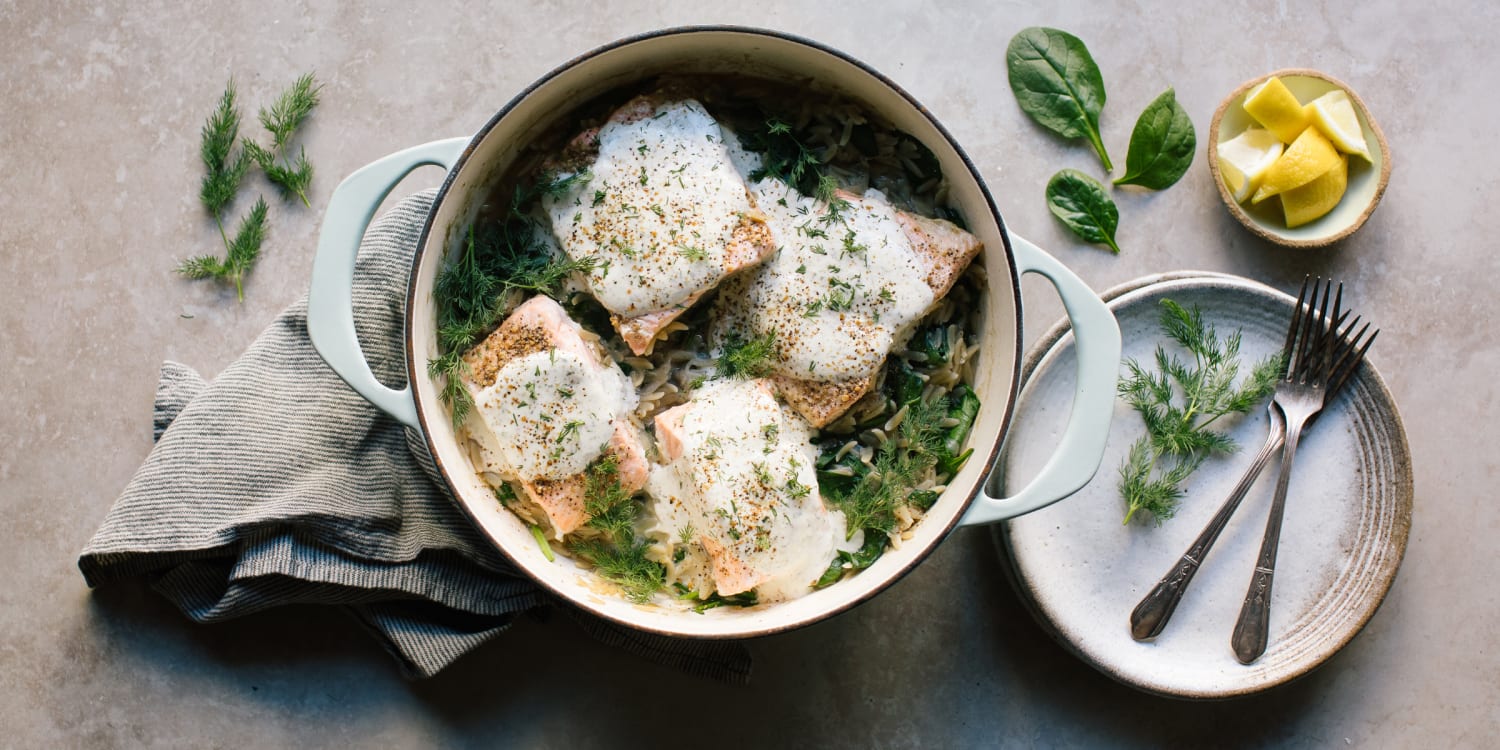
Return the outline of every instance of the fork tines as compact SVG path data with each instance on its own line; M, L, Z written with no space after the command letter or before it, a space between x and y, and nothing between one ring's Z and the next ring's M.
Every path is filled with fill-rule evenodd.
M1284 350L1289 355L1283 371L1283 379L1322 386L1330 397L1337 393L1354 373L1379 331L1370 332L1371 324L1367 322L1351 338L1351 334L1362 319L1361 315L1344 325L1352 311L1342 310L1342 282L1335 289L1333 280L1305 278L1296 308L1301 314L1293 316Z

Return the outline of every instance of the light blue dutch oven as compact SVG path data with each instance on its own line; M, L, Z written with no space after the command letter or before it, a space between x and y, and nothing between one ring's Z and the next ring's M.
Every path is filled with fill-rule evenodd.
M460 507L515 565L556 594L600 616L642 630L683 637L738 638L785 631L840 613L882 591L915 566L957 527L990 523L1036 510L1076 492L1095 475L1111 418L1121 345L1119 329L1109 310L1086 284L1046 252L1006 231L991 196L966 154L931 114L892 81L849 56L812 41L775 32L737 27L696 27L665 30L614 42L557 68L507 103L475 136L431 142L384 157L348 176L330 199L314 264L308 311L308 330L321 356L351 387L399 422L420 432ZM673 601L634 605L564 556L547 562L524 524L502 507L472 468L438 399L440 384L427 377L425 363L437 353L432 285L445 259L453 254L485 196L527 142L549 129L563 126L574 106L606 91L666 72L731 72L819 85L857 100L930 148L950 183L950 196L986 248L980 260L989 270L975 388L983 403L968 442L975 452L910 537L863 572L837 584L793 600L747 608L717 608L701 614ZM987 480L1011 421L1021 362L1021 275L1040 274L1056 288L1072 323L1078 351L1078 383L1070 419L1051 460L1029 485L1012 497L992 497ZM413 258L405 310L406 387L391 388L376 381L356 339L351 306L351 276L361 236L381 201L408 173L427 164L448 170Z

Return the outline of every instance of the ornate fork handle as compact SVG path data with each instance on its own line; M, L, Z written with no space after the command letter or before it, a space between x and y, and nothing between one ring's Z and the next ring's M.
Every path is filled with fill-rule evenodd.
M1285 504L1292 466L1305 419L1288 419L1282 463L1266 528L1256 567L1231 639L1231 644L1237 659L1244 664L1251 664L1264 653L1268 642L1271 594Z
M1274 405L1268 405L1267 409L1270 420L1270 430L1264 445L1212 519L1177 562L1149 593L1144 597L1131 614L1131 633L1135 640L1150 640L1161 633L1177 607L1204 559L1251 487L1284 441L1285 421L1280 412Z

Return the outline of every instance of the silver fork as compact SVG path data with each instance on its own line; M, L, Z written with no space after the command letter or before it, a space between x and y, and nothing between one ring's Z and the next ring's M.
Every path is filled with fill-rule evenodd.
M1342 283L1338 288L1330 318L1328 307L1333 284L1331 280L1324 284L1320 308L1316 281L1304 314L1296 318L1298 329L1288 336L1298 341L1273 398L1273 405L1285 419L1286 431L1281 467L1256 567L1231 639L1231 646L1240 663L1251 664L1265 652L1268 638L1271 594L1287 491L1302 429L1324 408L1331 385L1342 383L1363 359L1379 330L1365 338L1370 328L1369 322L1351 337L1351 333L1360 322L1358 316L1340 331L1342 294Z
M1132 637L1137 640L1150 640L1161 633L1177 607L1201 564L1245 496L1272 457L1284 445L1285 421L1281 412L1274 403L1268 403L1269 430L1265 443L1212 519L1169 571L1133 610L1130 620ZM1284 362L1290 363L1296 354L1297 337L1311 280L1305 279L1290 321L1283 351ZM1341 377L1333 381L1325 391L1325 402L1332 400L1347 382L1354 368L1341 371ZM1343 323L1349 313L1342 313L1334 322L1335 327Z

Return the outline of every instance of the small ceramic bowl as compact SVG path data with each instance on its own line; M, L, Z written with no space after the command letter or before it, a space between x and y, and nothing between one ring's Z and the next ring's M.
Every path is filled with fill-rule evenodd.
M1209 166L1220 196L1230 213L1255 235L1279 245L1302 248L1322 247L1346 238L1363 225L1379 203L1388 183L1391 170L1391 155L1386 139L1362 100L1353 89L1339 80L1318 71L1306 69L1283 69L1252 79L1242 84L1221 103L1212 118L1207 149ZM1247 93L1272 76L1279 77L1292 93L1304 104L1334 89L1343 89L1352 101L1372 157L1370 163L1357 156L1349 159L1348 184L1344 197L1335 208L1323 217L1293 229L1287 229L1279 201L1267 200L1258 205L1238 204L1223 179L1218 166L1217 144L1235 137L1256 123L1242 107Z

